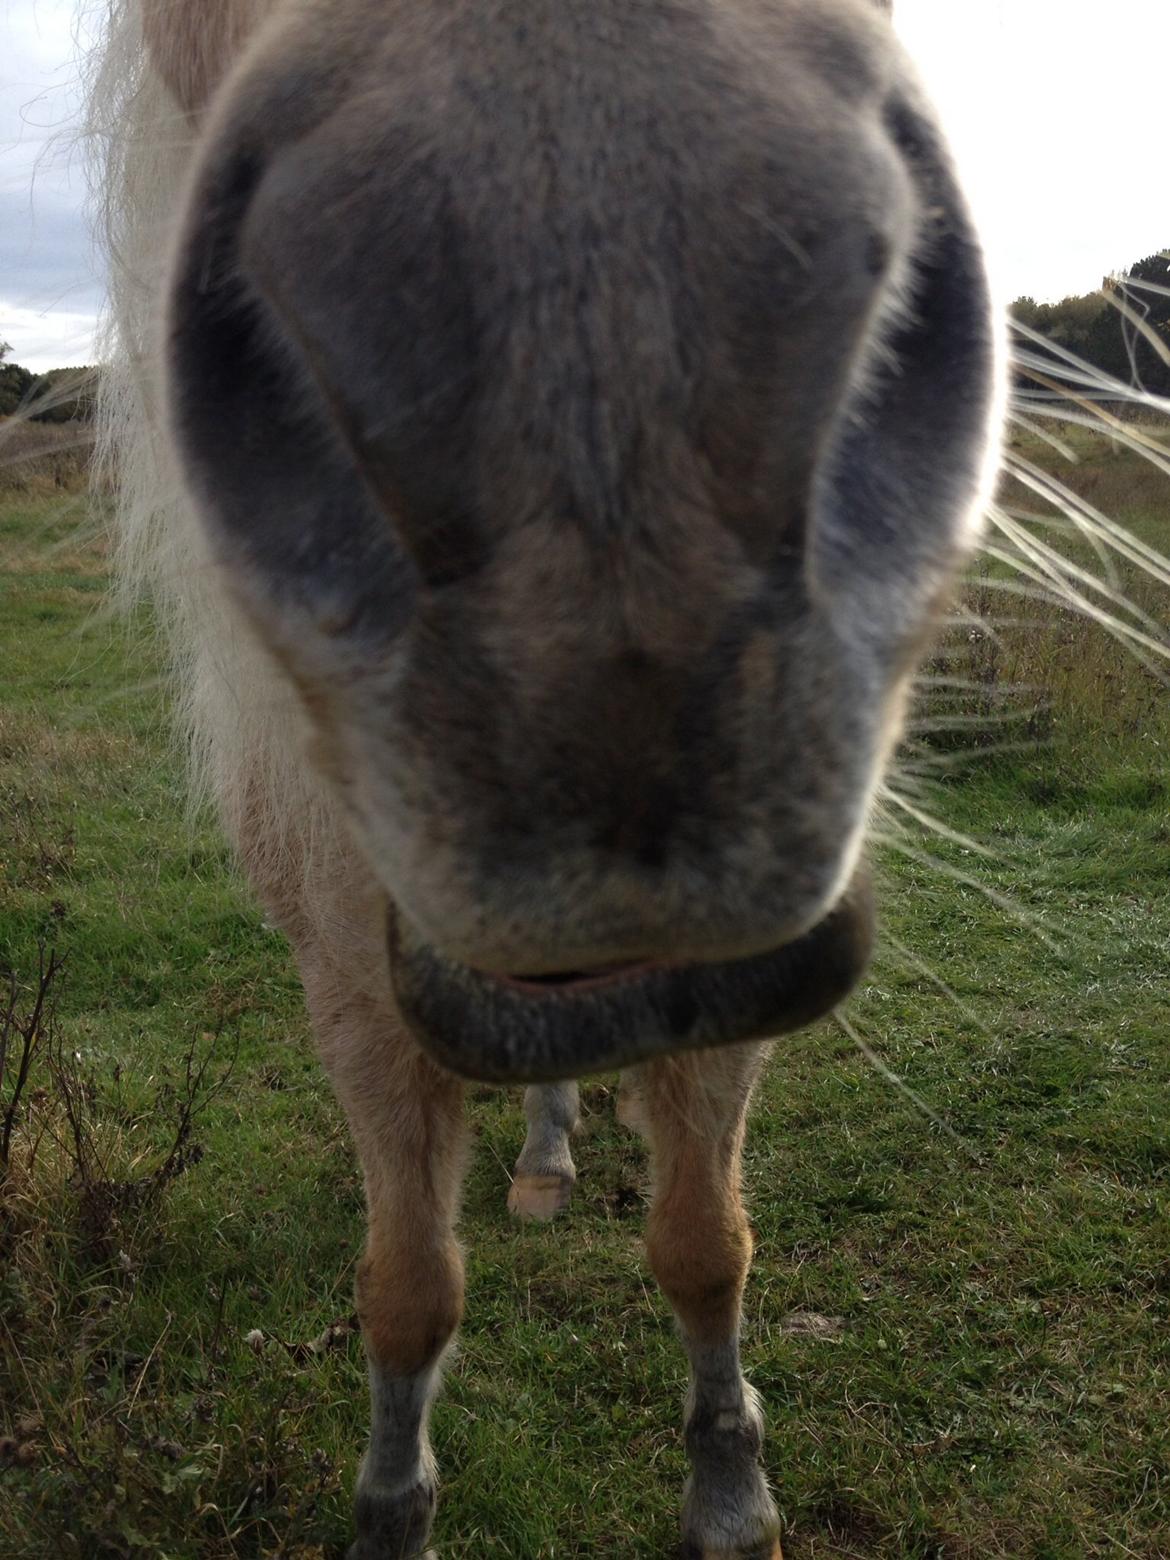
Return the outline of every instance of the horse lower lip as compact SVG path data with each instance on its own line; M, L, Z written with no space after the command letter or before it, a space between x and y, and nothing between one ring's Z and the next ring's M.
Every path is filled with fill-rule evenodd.
M846 893L824 919L801 937L769 954L715 964L643 965L559 985L488 975L444 958L391 915L388 940L392 979L400 1012L422 1049L438 1064L463 1077L497 1083L543 1082L609 1071L678 1052L776 1036L820 1017L848 993L866 966L872 941L872 906L866 875L860 869Z

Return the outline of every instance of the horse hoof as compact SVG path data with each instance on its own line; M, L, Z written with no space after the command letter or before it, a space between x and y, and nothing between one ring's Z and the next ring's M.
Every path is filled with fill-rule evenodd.
M569 1205L573 1182L569 1177L556 1175L518 1175L513 1179L507 1198L509 1211L519 1219L544 1222L552 1219Z

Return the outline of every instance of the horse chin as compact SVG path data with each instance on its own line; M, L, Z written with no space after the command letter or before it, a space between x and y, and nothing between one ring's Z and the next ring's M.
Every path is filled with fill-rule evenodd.
M453 961L418 938L401 917L390 915L388 941L392 978L399 1010L420 1045L438 1065L469 1079L499 1083L536 1083L613 1071L660 1056L781 1035L820 1018L847 995L863 973L873 945L874 915L868 876L860 869L829 913L805 934L771 951L744 959L707 963L652 963L555 978L498 977Z

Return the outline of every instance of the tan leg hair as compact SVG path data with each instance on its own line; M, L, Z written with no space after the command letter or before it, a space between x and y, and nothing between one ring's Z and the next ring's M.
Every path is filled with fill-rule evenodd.
M746 1109L763 1054L761 1046L740 1046L648 1064L638 1071L639 1098L651 1147L655 1190L647 1228L647 1248L654 1274L676 1313L685 1337L696 1345L721 1342L738 1329L741 1296L752 1254L752 1238L741 1200L740 1159Z
M461 1082L439 1070L419 1053L389 1004L363 995L344 997L306 970L305 985L317 1037L357 1146L364 1173L369 1220L366 1249L357 1274L357 1304L369 1365L371 1416L369 1447L360 1469L355 1496L356 1537L349 1560L380 1560L423 1555L436 1501L436 1477L427 1428L443 1355L460 1322L463 1302L463 1262L454 1232L462 1174L464 1131Z
M329 988L322 992L310 975L304 980L310 1010L332 1082L348 1118L363 1169L369 1218L367 1246L356 1276L358 1309L368 1354L379 1366L403 1375L428 1367L442 1352L461 1320L463 1286L462 1259L453 1233L462 1175L464 1132L461 1083L423 1058L392 1009L362 996L340 1000Z
M642 1095L642 1085L639 1068L633 1067L622 1070L615 1110L616 1120L629 1131L645 1137L647 1130L646 1118Z

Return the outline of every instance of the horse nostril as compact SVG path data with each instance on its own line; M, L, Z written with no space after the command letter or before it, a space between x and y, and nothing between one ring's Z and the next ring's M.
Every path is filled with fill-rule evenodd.
M450 194L448 173L406 136L382 133L385 154L376 171L337 152L324 133L281 150L267 169L241 235L241 261L276 324L311 378L339 438L426 584L436 589L474 574L490 556L490 538L479 511L474 425L482 387L482 331L472 242ZM333 221L348 233L349 243L335 243ZM355 263L355 253L375 257L369 269Z

